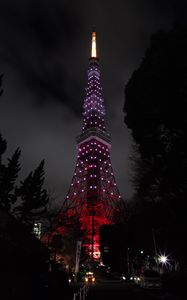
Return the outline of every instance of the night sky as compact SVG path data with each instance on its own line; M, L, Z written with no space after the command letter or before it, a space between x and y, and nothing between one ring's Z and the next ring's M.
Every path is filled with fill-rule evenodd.
M159 29L169 30L174 22L184 18L187 6L184 1L164 0L97 0L93 1L34 0L0 0L0 73L4 74L3 84L4 92L0 100L0 131L9 144L4 159L13 154L18 145L22 150L20 179L24 179L30 171L36 168L42 159L45 159L46 181L46 186L50 191L54 191L57 198L57 203L63 202L70 185L76 161L76 146L75 137L80 134L82 125L81 111L86 83L88 60L90 53L92 27L96 25L98 51L100 60L101 76L107 116L107 126L112 138L112 148L111 155L114 172L122 197L127 200L133 195L133 189L130 182L131 167L129 158L132 140L129 131L124 122L124 88L133 71L138 68L144 55L145 50L149 45L149 36Z

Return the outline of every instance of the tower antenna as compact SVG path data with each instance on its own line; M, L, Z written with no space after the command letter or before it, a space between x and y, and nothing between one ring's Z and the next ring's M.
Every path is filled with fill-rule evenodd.
M93 29L92 34L92 41L91 54L91 58L97 58L97 53L96 38L96 33L95 29Z

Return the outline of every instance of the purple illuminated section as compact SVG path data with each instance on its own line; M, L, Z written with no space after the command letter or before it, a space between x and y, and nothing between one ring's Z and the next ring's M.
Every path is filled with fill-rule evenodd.
M91 60L89 65L88 72L88 78L87 82L86 93L83 106L83 125L82 132L85 132L87 129L92 128L98 128L102 131L106 132L105 121L105 114L104 101L102 95L102 89L100 81L100 72L99 68L98 59L96 59L93 61Z

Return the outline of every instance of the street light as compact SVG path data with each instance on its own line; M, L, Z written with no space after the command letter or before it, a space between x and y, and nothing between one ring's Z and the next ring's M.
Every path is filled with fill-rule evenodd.
M168 260L167 256L163 255L160 255L159 258L159 262L163 263L161 264L165 264L169 261Z
M158 260L160 264L161 262L161 271L163 274L164 270L164 265L166 268L169 264L169 261L168 256L165 255L165 254L161 254L158 256Z

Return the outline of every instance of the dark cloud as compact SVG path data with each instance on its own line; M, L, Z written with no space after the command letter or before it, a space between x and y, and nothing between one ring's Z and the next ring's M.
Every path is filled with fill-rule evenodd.
M74 10L71 9L67 2L57 1L28 0L24 1L19 0L14 3L10 0L2 1L0 13L1 41L1 46L0 50L1 60L4 60L16 70L23 80L23 84L27 84L29 88L39 94L39 98L45 101L51 97L63 102L72 107L76 112L78 105L74 105L73 96L68 89L70 79L67 71L66 54L70 54L70 50L76 41L78 33L81 33L81 24ZM71 81L72 89L76 89L77 84Z
M92 26L96 25L98 40L98 50L100 58L101 73L107 116L107 124L113 140L111 156L115 175L122 195L125 199L132 196L133 191L130 181L131 169L129 159L131 148L131 136L123 121L124 87L132 73L139 65L149 42L150 35L159 29L169 30L173 23L186 20L187 5L185 1L165 0L107 0L97 1L81 0L77 1L49 0L0 0L0 74L4 72L4 79L3 83L4 93L0 100L0 130L8 142L8 154L12 154L16 147L20 146L22 150L22 177L26 176L29 171L37 166L41 159L45 158L46 162L47 185L51 188L55 187L58 198L63 200L70 184L76 160L76 150L75 137L80 133L82 124L81 109L86 81L87 64L90 53L90 37Z

